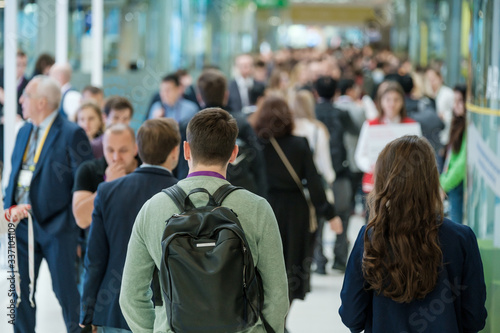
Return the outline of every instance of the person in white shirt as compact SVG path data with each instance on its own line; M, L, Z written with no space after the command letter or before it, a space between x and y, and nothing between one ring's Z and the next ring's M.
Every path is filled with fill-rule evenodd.
M80 105L82 96L77 90L72 87L70 83L72 72L71 66L68 64L57 63L52 66L50 70L49 75L53 78L60 84L61 88L61 99L60 106L58 111L70 121L75 121L75 116L76 112Z
M436 110L438 115L445 124L445 128L441 131L440 136L440 140L442 145L446 145L449 141L449 137L451 122L453 114L454 98L454 93L452 89L448 87L443 84L443 79L441 73L437 70L432 68L428 68L426 72L426 78L433 94L432 98L435 98L436 106Z

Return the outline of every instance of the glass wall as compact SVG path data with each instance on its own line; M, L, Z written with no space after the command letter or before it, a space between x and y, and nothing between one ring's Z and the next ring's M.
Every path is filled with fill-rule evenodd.
M120 94L129 98L135 107L133 125L136 129L142 122L151 97L157 89L162 76L180 68L185 68L196 78L204 65L211 64L219 66L223 72L230 76L234 56L241 53L258 51L255 17L257 8L253 0L175 0L169 1L147 0L122 0L120 1L104 1L103 80L106 95ZM30 1L20 1L18 15L19 37L19 47L27 53L29 61L27 75L31 76L36 58L43 52L55 54L55 26L56 0L34 0ZM92 21L90 0L69 0L68 43L68 60L74 71L72 83L78 90L90 83L90 74L92 66L92 52L91 41ZM0 9L0 31L3 31L3 9ZM0 60L3 60L3 48L0 52ZM4 35L0 32L0 38L3 42Z
M467 106L468 112L468 130L467 134L468 144L467 211L466 215L468 223L474 230L478 238L483 261L488 295L487 306L489 315L485 332L500 332L500 318L494 314L500 313L500 245L500 103L500 0L492 1L469 1L469 8L472 15L471 45L470 50L470 75L468 84L470 92L470 102Z
M415 65L425 66L434 65L440 67L446 84L452 86L460 82L464 82L467 73L468 45L468 33L470 18L468 11L468 1L460 0L394 0L391 10L395 17L391 37L392 47L397 53L404 54L408 52L409 57Z

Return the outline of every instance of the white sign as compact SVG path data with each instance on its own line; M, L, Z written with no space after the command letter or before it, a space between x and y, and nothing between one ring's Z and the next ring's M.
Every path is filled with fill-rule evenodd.
M384 149L387 144L396 139L406 135L413 135L422 136L421 127L419 123L388 124L378 125L368 125L365 123L361 131L357 149L356 150L356 161L360 169L365 172L371 172L374 165L375 165L380 152Z

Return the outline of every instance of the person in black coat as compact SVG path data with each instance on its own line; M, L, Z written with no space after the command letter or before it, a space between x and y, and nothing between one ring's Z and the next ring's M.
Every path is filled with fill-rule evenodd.
M177 179L173 177L171 171L177 164L179 157L180 136L177 123L173 119L163 118L161 119L147 120L139 129L137 135L138 152L143 164L130 174L107 183L101 183L98 188L92 218L85 261L84 285L81 304L80 324L100 326L110 328L130 330L120 310L119 302L121 279L126 256L128 243L136 217L145 202L160 191L177 183Z
M337 84L335 80L328 76L324 76L317 79L314 84L314 88L318 97L318 101L315 109L318 120L324 123L329 130L330 138L330 149L332 162L336 175L336 179L334 183L333 188L337 210L343 224L343 232L337 236L334 248L334 262L332 267L341 271L345 270L348 254L348 246L347 231L352 210L352 191L351 178L349 168L349 163L344 142L344 133L348 132L355 135L359 133L360 128L355 125L347 111L338 109L333 106L333 98L335 94ZM320 253L316 257L317 271L323 273L326 259L322 259Z
M272 96L265 99L260 108L255 112L254 128L261 142L266 164L267 176L269 183L268 199L274 211L279 225L288 277L290 303L295 299L303 299L310 290L310 265L312 257L314 238L315 234L310 229L310 219L308 204L301 191L270 141L271 137L275 138L299 178L306 181L312 202L316 210L316 214L329 220L334 231L341 232L342 224L335 211L335 207L327 201L321 180L314 164L312 155L306 138L292 136L293 122L293 116L285 100L279 97Z

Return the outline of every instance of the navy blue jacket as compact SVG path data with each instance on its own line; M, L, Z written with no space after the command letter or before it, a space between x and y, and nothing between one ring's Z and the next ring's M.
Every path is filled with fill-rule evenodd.
M177 183L177 179L168 171L154 167L145 167L136 169L133 173L108 183L100 183L95 200L85 259L84 287L81 304L80 323L87 325L91 323L98 326L105 326L130 330L122 314L119 303L122 274L127 252L128 243L136 217L144 203L161 190Z
M48 232L53 233L77 228L72 212L72 189L77 168L83 162L93 158L90 144L84 131L74 123L64 119L61 115L57 115L48 133L31 181L29 197L31 202L34 219ZM24 153L29 140L31 131L34 126L30 123L26 123L19 131L12 157L12 170L6 192L4 206L9 207L15 204L15 194L18 177L22 166Z
M443 255L443 266L440 272L436 288L422 300L415 300L409 303L398 303L386 297L365 290L365 281L363 277L361 263L363 257L365 225L361 230L356 241L348 263L341 295L342 305L339 312L345 325L350 328L352 332L360 332L364 329L366 333L417 332L441 333L446 332L478 332L484 327L487 314L485 307L486 293L482 263L475 235L469 227L454 223L445 218L439 232L439 240Z

